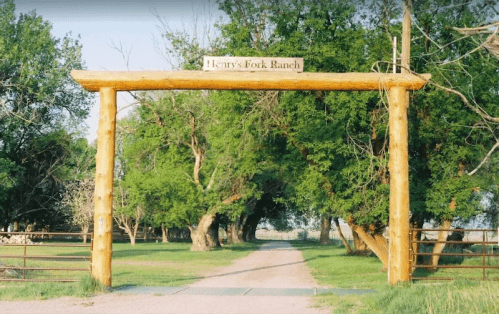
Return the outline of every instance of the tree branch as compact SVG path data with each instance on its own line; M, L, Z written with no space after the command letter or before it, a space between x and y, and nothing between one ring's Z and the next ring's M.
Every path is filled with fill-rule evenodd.
M475 174L486 162L490 157L495 150L499 147L499 141L496 142L496 143L487 154L481 162L474 170L469 173L468 172L468 176L471 176Z

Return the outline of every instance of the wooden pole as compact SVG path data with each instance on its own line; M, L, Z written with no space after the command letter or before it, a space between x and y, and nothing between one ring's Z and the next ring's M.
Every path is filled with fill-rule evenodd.
M403 19L402 42L402 47L401 64L402 68L401 69L401 73L406 74L410 73L410 59L411 37L411 12L412 0L405 0L403 7Z
M393 38L393 49L392 47L393 53L393 57L392 55L393 63L393 74L396 74L397 72L397 38L395 35Z
M409 250L410 243L409 234L409 220L410 206L409 199L408 126L407 113L409 106L409 91L401 87L390 88L390 110L389 115L390 143L389 147L390 153L390 208L389 231L390 244L389 245L389 260L388 279L391 284L395 284L400 281L407 281L410 277ZM404 1L402 41L401 71L404 75L410 73L411 8L412 0Z
M407 91L401 87L395 87L390 89L389 94L389 150L390 190L389 243L389 266L388 275L390 284L395 284L400 281L405 281L409 280L409 182L408 146L408 126L406 96Z
M113 226L112 214L113 196L114 162L115 144L116 112L116 90L108 87L102 87L100 90L100 105L98 135L98 145L96 159L96 167L95 190L94 198L95 202L94 221L94 238L92 254L92 276L106 286L111 287L112 234Z
M181 90L185 89L192 90L321 90L325 91L340 90L378 91L382 89L389 89L395 86L400 86L410 90L417 90L423 87L430 78L430 74L422 74L418 76L412 74L372 73L298 73L262 72L214 72L192 71L127 71L117 72L72 70L71 75L76 81L88 91L98 91L103 87L110 87L118 91L147 90Z

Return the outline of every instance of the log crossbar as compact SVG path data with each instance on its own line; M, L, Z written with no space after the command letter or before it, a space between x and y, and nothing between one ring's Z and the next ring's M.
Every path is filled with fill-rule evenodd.
M120 71L116 72L72 70L71 75L78 83L88 91L97 92L104 87L111 88L117 91L152 90L310 90L333 91L370 91L383 89L387 90L396 86L409 90L418 90L423 87L430 78L430 74L417 75L396 73L291 73L267 72L214 72L192 71Z
M116 92L121 91L154 90L285 90L362 91L385 90L389 91L390 165L390 233L389 256L389 282L393 284L409 280L409 185L408 162L408 123L407 119L408 99L407 91L421 89L432 76L428 74L415 75L408 73L383 74L379 73L289 73L267 72L243 72L161 71L113 72L72 70L71 75L82 87L91 92L100 92L100 111L96 165L95 209L94 218L94 248L92 252L92 273L95 279L107 286L111 286L112 230L112 214L116 109Z

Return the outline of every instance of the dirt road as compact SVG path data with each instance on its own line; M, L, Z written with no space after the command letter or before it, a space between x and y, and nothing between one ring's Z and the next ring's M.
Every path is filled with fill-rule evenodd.
M142 294L136 295L113 293L107 293L85 299L71 298L62 298L43 301L30 301L26 302L14 301L0 302L0 307L4 313L86 313L132 313L136 314L155 313L177 313L182 314L199 313L206 314L210 313L223 314L265 313L280 314L321 314L331 312L326 309L312 308L312 298L308 296L249 295L207 295L202 293L193 295L178 293L171 295ZM203 279L189 286L201 291L211 288L248 288L243 291L248 291L252 288L280 288L315 288L317 285L304 261L300 252L292 248L288 242L270 242L263 245L256 251L244 258L236 261L233 265L221 268L209 274Z
M317 284L310 272L303 259L301 252L293 248L288 242L275 241L263 244L259 249L245 258L237 260L234 264L217 270L211 274L208 274L206 278L191 285L193 287L237 287L260 288L316 288Z

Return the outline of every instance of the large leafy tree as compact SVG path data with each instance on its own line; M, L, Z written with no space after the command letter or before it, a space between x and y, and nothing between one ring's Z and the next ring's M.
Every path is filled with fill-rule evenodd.
M127 121L121 124L123 135L123 159L119 166L123 169L123 185L128 194L126 198L130 203L131 198L146 211L144 215L149 217L156 225L166 227L190 227L194 250L205 250L218 244L218 221L222 215L236 216L245 208L237 203L254 195L252 178L260 169L258 165L261 157L248 114L250 101L248 96L243 94L196 92L166 92L158 94L145 94L138 96L141 105ZM239 106L230 107L237 98ZM115 212L122 213L121 209Z
M305 209L313 208L327 220L331 215L342 216L361 232L365 241L370 240L382 260L387 261L386 241L380 236L387 221L387 186L386 154L383 149L385 140L386 120L378 93L344 93L289 92L276 95L274 103L255 101L255 106L272 132L274 142L285 141L287 147L283 153L281 166L292 171L288 180L295 187L290 190L295 201ZM368 72L372 64L388 53L381 48L386 40L378 32L365 29L359 19L355 5L341 1L301 1L285 2L223 1L221 5L232 18L230 22L222 27L222 34L227 37L225 54L236 55L242 54L304 57L306 71L339 72Z
M64 162L69 153L74 130L78 130L79 122L87 115L90 104L89 94L83 91L71 78L69 73L73 69L81 69L83 65L81 58L81 47L78 42L68 37L57 39L51 35L51 25L33 12L16 16L14 12L15 7L13 1L3 0L0 4L0 90L0 159L2 163L0 173L8 179L0 181L0 219L4 225L14 220L35 220L35 216L50 217L47 213L60 198L62 181L67 173L64 168Z
M498 15L493 10L493 3L485 1L470 2L466 1L449 2L419 1L414 4L414 33L423 37L417 37L413 46L413 65L416 72L432 72L432 84L413 96L410 114L411 127L410 142L411 157L414 161L411 165L411 202L413 213L412 220L415 225L421 225L423 221L431 219L444 228L449 228L453 221L470 219L482 213L484 208L479 201L491 186L484 178L490 176L483 170L475 170L496 143L499 132L496 121L486 119L482 113L496 117L499 113L499 103L496 96L499 77L497 73L499 62L489 51L483 50L472 53L476 46L475 38L464 38L452 28L470 25L479 25ZM442 251L444 245L435 245L436 254ZM434 264L438 263L438 256L434 256L431 261ZM445 239L446 233L442 232L439 237Z
M496 101L497 60L485 51L470 55L476 46L472 39L458 38L451 28L457 25L478 25L486 20L491 3L462 1L457 3L434 1L418 1L414 8L416 37L413 42L412 65L416 72L433 74L434 84L412 96L410 113L411 189L412 221L418 224L433 218L439 221L473 217L481 211L476 193L481 183L467 173L478 164L496 142L497 130L494 120L484 118L484 113L495 118L498 107ZM326 215L335 214L347 220L352 228L387 266L388 257L387 244L382 234L388 222L389 170L387 166L388 150L386 96L375 93L326 93L295 92L280 94L276 103L263 109L269 114L268 124L278 136L287 140L288 167L294 170L294 197L305 206L311 206ZM401 35L400 4L393 1L369 1L370 12L360 10L351 4L340 1L221 1L221 7L232 19L221 28L226 44L223 54L244 55L304 56L306 71L348 72L388 71L391 57L391 38ZM459 92L474 100L473 105L463 103ZM361 19L365 13L372 13L372 19Z

